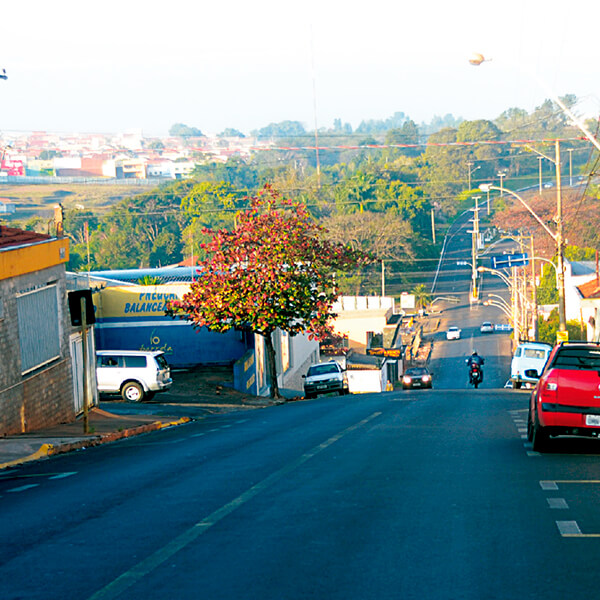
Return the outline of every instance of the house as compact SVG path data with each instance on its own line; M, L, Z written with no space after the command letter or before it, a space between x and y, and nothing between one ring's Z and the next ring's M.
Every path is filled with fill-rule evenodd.
M332 324L335 332L348 340L348 348L363 352L367 349L373 333L382 333L386 328L394 312L394 299L390 297L370 296L341 296L333 307L333 311L337 316Z
M161 350L174 368L189 368L200 365L233 365L235 389L256 395L269 394L264 338L247 330L232 330L222 333L211 331L204 327L196 329L187 321L166 316L165 311L169 300L181 299L190 289L190 284L200 276L197 268L176 266L155 269L104 271L90 274L95 286L104 283L94 294L96 320L95 337L97 349ZM278 329L272 336L277 355L278 383L281 389L302 390L302 375L311 363L319 360L319 343L302 334L291 336ZM146 277L153 281L153 285L141 285L137 282Z
M566 320L580 320L582 317L581 308L581 301L582 297L579 288L583 285L596 279L596 263L593 261L565 261L565 312Z
M65 265L69 256L68 240L0 225L0 435L19 434L75 419L78 411L74 395L70 338L71 332L70 318L67 306Z

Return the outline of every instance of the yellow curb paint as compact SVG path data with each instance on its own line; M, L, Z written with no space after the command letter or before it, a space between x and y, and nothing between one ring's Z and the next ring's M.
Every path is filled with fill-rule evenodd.
M46 443L41 445L41 446L36 452L29 456L16 459L15 460L0 464L0 469L20 464L31 461L38 460L43 457L51 455L55 447L51 444Z

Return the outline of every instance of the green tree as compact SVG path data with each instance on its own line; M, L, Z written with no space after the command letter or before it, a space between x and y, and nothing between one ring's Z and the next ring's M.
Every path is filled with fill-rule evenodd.
M169 135L176 137L202 137L203 135L202 131L198 128L192 127L182 123L176 123L171 127L169 131Z
M248 329L264 337L271 387L271 397L280 398L276 368L276 356L272 335L278 328L292 335L305 332L318 337L331 333L332 305L339 295L335 285L335 271L346 270L371 259L366 254L323 239L323 229L314 222L303 205L286 201L272 187L266 186L259 194L249 199L251 207L238 215L236 226L231 232L223 230L212 232L210 242L205 246L209 256L202 264L203 276L180 301L171 302L168 314L191 321L196 328L205 326L214 331L223 332L233 328Z
M424 284L418 284L413 288L411 292L415 297L416 309L424 309L431 300L431 295L427 288Z

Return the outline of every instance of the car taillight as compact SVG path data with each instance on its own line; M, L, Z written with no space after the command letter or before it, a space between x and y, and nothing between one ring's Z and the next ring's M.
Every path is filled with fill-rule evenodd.
M549 382L547 385L547 390L550 391L556 391L558 387L558 384L555 382Z

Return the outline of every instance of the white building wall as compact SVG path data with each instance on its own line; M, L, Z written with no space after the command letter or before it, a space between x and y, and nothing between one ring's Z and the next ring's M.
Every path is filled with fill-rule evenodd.
M385 384L388 379L384 376L387 371L386 367L379 370L347 370L349 389L350 393L376 393L385 391Z

